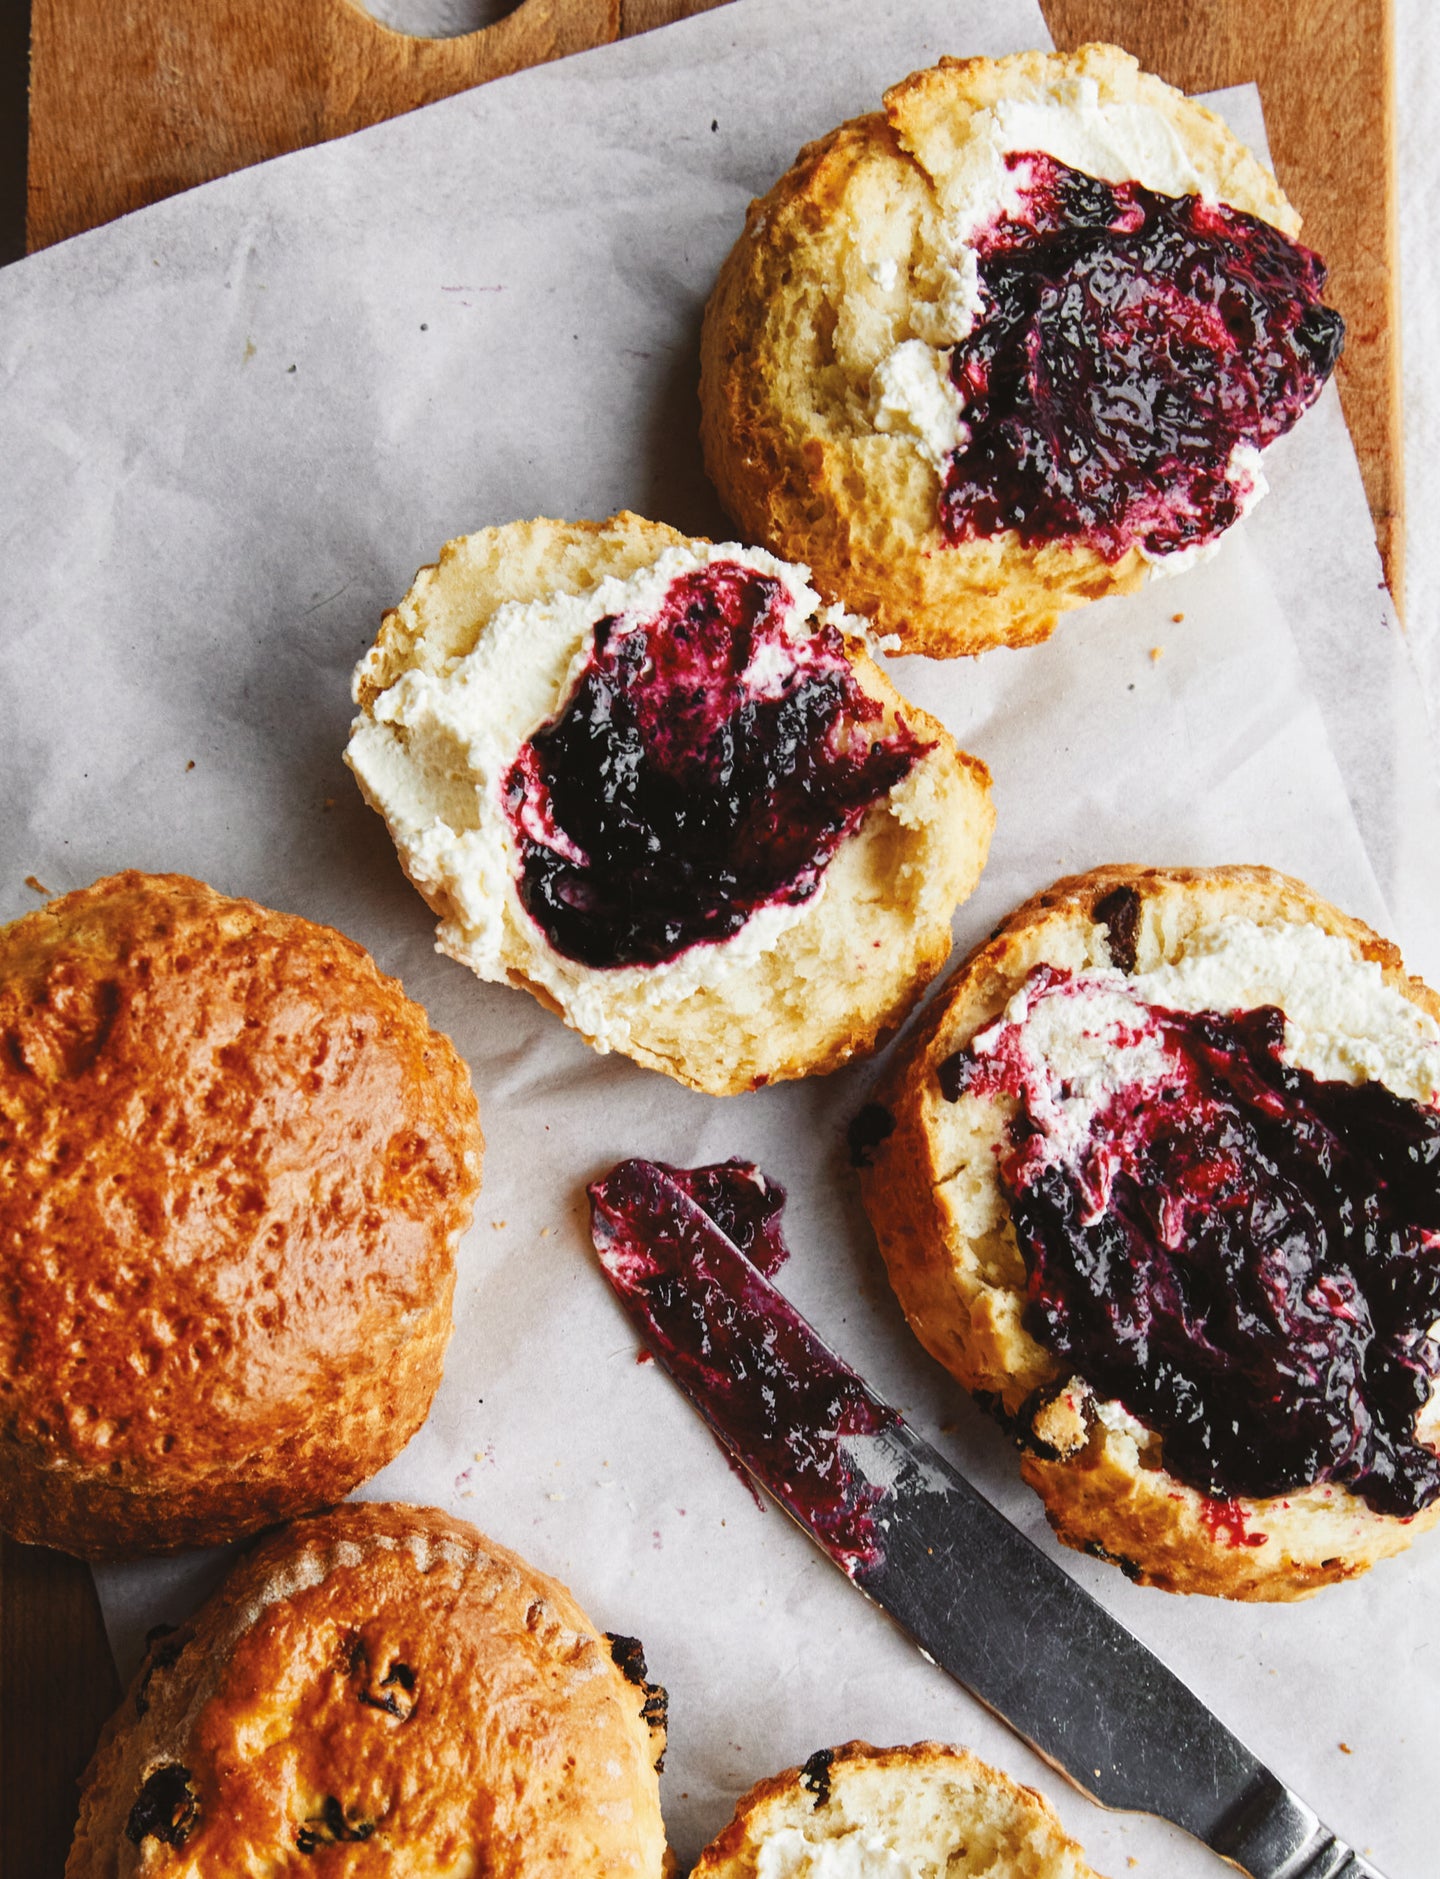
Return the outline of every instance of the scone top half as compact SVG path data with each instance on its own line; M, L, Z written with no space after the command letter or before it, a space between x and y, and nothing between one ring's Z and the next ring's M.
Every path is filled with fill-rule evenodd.
M408 874L440 918L438 945L484 978L525 988L600 1050L618 1050L699 1089L720 1095L836 1067L895 1027L949 952L951 914L979 878L993 820L984 765L958 751L941 724L904 703L866 651L863 622L821 603L804 571L759 550L693 539L624 513L602 523L519 522L453 541L392 613L356 675L357 718L346 757L367 799L385 818Z
M738 1803L733 1821L701 1854L691 1879L966 1879L1096 1879L1043 1796L1018 1784L966 1751L933 1742L882 1748L858 1741L815 1752L804 1764L757 1783Z
M1440 1517L1440 1000L1405 970L1394 947L1293 880L1258 867L1176 871L1113 867L1060 882L1018 910L967 962L881 1097L895 1125L861 1180L894 1286L922 1344L1015 1429L1028 1478L1064 1541L1114 1559L1140 1581L1237 1597L1292 1598L1364 1570Z
M432 1509L379 1504L346 1506L279 1531L239 1563L214 1597L183 1627L153 1639L145 1662L105 1731L87 1774L66 1879L216 1879L217 1875L387 1872L422 1879L660 1879L666 1854L656 1768L664 1747L664 1692L648 1681L638 1641L599 1634L565 1588L465 1524Z
M811 146L751 212L707 308L702 347L702 425L708 470L740 528L780 552L807 561L824 593L841 594L911 651L947 656L1046 638L1061 611L1193 561L1264 491L1259 452L1296 421L1334 365L1343 326L1319 300L1324 268L1294 242L1299 220L1270 175L1214 115L1104 45L1068 54L944 61L889 90L883 112L856 119Z
M186 877L125 873L66 896L0 931L0 1264L0 1525L17 1537L96 1559L222 1542L339 1498L389 1460L421 1423L438 1383L450 1329L455 1250L479 1185L482 1142L467 1071L449 1043L359 945L331 929L220 894Z

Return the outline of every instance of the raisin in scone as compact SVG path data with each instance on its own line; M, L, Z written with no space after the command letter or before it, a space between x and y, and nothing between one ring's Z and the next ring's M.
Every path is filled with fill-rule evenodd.
M66 1879L211 1879L220 1874L396 1873L415 1879L494 1874L513 1879L659 1879L667 1861L656 1770L664 1745L664 1691L648 1681L638 1640L599 1634L565 1588L467 1525L431 1508L354 1504L277 1531L239 1563L203 1609L179 1629L158 1634L87 1770Z
M468 1072L451 1045L359 945L334 930L219 893L192 879L126 872L65 896L0 931L0 1529L20 1539L98 1560L223 1542L338 1499L389 1461L421 1424L440 1379L451 1323L455 1252L479 1187L482 1143Z
M696 1088L720 1095L836 1067L893 1031L950 951L952 913L980 876L993 822L987 770L956 747L941 725L900 698L864 649L862 622L820 602L801 570L758 550L692 539L624 513L602 523L518 522L451 542L390 615L356 675L357 718L346 757L368 801L384 816L408 875L439 917L438 946L484 978L526 988L600 1050L619 1050Z
M1337 359L1344 328L1321 301L1324 267L1295 241L1300 221L1269 173L1210 111L1140 70L1128 53L1094 44L1074 53L944 61L887 91L883 111L851 121L811 146L751 211L708 305L702 343L702 429L708 470L741 531L810 566L818 588L871 617L909 651L949 656L1045 639L1062 611L1183 566L1241 516L1266 487L1260 453L1310 405Z
M1019 909L966 962L880 1099L894 1124L862 1177L865 1199L902 1306L926 1349L1015 1428L1029 1480L1062 1541L1117 1561L1134 1578L1172 1589L1260 1599L1297 1598L1401 1550L1440 1513L1440 1000L1404 970L1396 948L1292 879L1258 867L1166 871L1119 866L1064 880Z
M983 1879L1096 1879L1079 1846L1066 1835L1051 1807L1038 1792L1021 1786L966 1751L931 1742L881 1749L859 1741L815 1753L805 1764L758 1783L737 1804L734 1820L703 1852L691 1873L694 1879Z

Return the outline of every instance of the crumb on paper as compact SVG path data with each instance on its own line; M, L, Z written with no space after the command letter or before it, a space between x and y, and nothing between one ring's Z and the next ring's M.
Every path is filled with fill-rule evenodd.
M506 1220L501 1219L497 1220L492 1220L491 1224L493 1230L501 1230L505 1228L506 1224Z
M46 886L33 874L28 874L24 879L24 884L32 891L47 898L51 896L52 891Z
M1186 615L1182 612L1176 612L1171 617L1172 623L1179 624L1183 623Z
M242 364L248 363L256 354L257 349L252 339L247 338L242 356Z
M1164 647L1159 645L1150 647L1149 657L1152 664L1158 662L1164 655Z
M196 761L192 758L186 762L186 773L193 771L196 767Z
M1341 1740L1338 1745L1340 1752L1350 1756L1353 1752L1349 1744Z

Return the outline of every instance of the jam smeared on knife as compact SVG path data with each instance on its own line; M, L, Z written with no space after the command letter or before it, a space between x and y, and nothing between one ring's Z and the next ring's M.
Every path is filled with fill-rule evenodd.
M1195 196L1167 197L1133 183L1113 185L1092 179L1041 153L1006 158L1020 188L1020 208L998 219L974 241L985 305L973 332L952 351L951 379L963 396L968 440L950 459L940 503L941 529L951 544L1015 529L1027 545L1076 538L1113 562L1137 544L1154 557L1210 542L1239 517L1255 486L1250 469L1232 460L1238 446L1259 450L1286 432L1315 399L1342 350L1343 321L1320 301L1326 272L1319 258L1258 218Z
M775 1498L794 1512L848 1574L875 1567L883 1557L877 1511L884 1493L855 1474L846 1458L846 1438L875 1434L895 1421L849 1368L831 1353L763 1276L786 1257L778 1222L785 1194L751 1165L736 1161L689 1171L630 1159L590 1186L594 1243L608 1277L642 1333L663 1353L668 1369L704 1414L713 1403L721 1437Z
M653 617L611 616L596 624L592 654L562 712L525 745L505 780L505 800L521 854L521 902L559 952L591 968L662 965L699 943L727 940L761 907L810 900L833 853L870 807L906 775L926 748L859 688L834 625L791 635L792 600L783 582L740 563L719 561L677 577Z
M967 1092L1015 1099L1016 1110L999 1170L1028 1274L1027 1328L1105 1399L1116 1399L1162 1437L1164 1466L1179 1479L1221 1498L1278 1495L1317 1481L1344 1484L1380 1513L1410 1516L1440 1496L1440 1455L1415 1439L1416 1420L1440 1375L1440 1345L1428 1333L1440 1317L1440 1110L1394 1095L1381 1084L1323 1081L1284 1062L1285 1018L1275 1006L1228 1014L1179 1012L1135 1002L1135 1027L1122 1042L1152 1046L1153 1074L1109 1090L1078 1146L1056 1135L1057 1100L1069 1096L1024 1050L1022 1023L1004 1022L940 1065L941 1092L952 1102ZM1085 982L1043 965L1027 981L1028 1004L1081 994Z

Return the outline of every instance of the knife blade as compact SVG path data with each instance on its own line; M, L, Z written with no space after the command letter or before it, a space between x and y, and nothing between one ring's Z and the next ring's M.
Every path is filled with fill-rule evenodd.
M736 1183L759 1182L772 1228L777 1190L741 1163L688 1172L633 1158L591 1185L592 1233L603 1269L646 1342L737 1462L924 1651L1087 1795L1110 1808L1152 1813L1174 1822L1255 1879L1383 1879L1377 1869L1336 1837L1163 1663L996 1509L833 1353L749 1257L746 1197ZM738 1205L714 1204L729 1174Z

